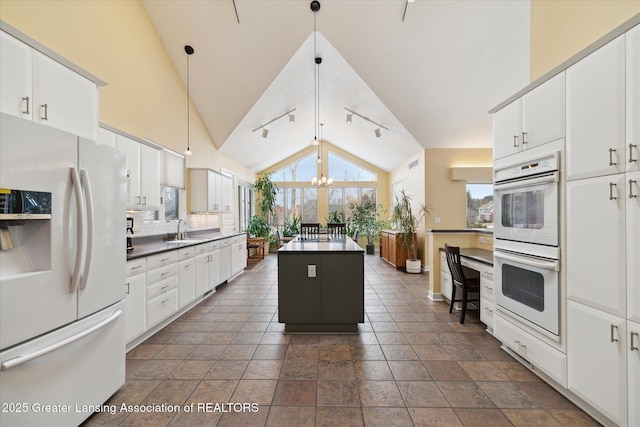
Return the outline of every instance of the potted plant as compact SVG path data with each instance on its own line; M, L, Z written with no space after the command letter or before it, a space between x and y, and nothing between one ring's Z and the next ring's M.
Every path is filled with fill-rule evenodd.
M424 216L429 213L428 208L422 204L418 207L416 214L412 212L411 197L401 190L399 195L395 195L395 203L392 209L391 220L396 226L400 232L397 237L403 249L408 251L409 256L406 261L406 271L409 273L420 273L421 269L421 260L417 258L417 253L414 236L417 229Z
M249 220L247 226L247 230L251 236L264 238L265 242L265 247L264 249L265 253L269 252L269 248L271 232L271 228L267 221L263 218L259 216L255 215Z
M299 231L300 217L294 215L292 219L290 220L287 218L284 223L283 232L283 237L292 237L297 234L299 234Z
M271 180L271 173L260 172L257 176L257 178L253 185L253 187L259 197L258 205L260 216L269 222L270 222L273 209L275 205L278 188Z
M382 205L377 206L370 200L368 200L358 205L350 204L352 214L349 221L355 230L359 230L361 234L367 238L366 250L367 254L375 254L375 238L379 235L380 227L378 219L384 209Z

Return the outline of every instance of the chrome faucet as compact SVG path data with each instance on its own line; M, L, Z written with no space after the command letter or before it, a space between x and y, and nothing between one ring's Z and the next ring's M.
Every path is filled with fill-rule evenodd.
M183 222L187 223L186 222L184 218L180 218L177 225L177 230L175 240L181 240L185 238L187 236L185 235L181 236L180 231L180 224ZM184 232L182 233L187 233L185 232Z

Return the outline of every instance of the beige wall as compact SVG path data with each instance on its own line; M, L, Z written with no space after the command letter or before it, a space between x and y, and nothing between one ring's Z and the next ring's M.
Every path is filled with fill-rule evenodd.
M382 204L385 208L389 209L389 194L388 190L390 186L389 179L389 173L349 153L330 143L323 141L321 148L322 169L318 171L324 173L327 177L328 152L330 151L342 157L359 165L368 170L377 174L377 183L376 196L378 204ZM317 151L316 147L309 146L303 150L279 162L264 170L264 172L272 172L280 169ZM318 191L318 222L325 223L329 214L328 201L328 190L322 187ZM363 185L361 182L339 181L335 181L334 187L355 187ZM291 185L297 187L306 185L310 186L310 183L297 183Z
M640 0L593 0L587 1L565 0L531 0L531 47L530 58L531 70L530 75L531 81L535 80L595 41L636 14L640 13Z
M100 121L113 127L142 138L146 138L181 153L185 150L187 138L187 123L186 90L141 2L136 0L48 1L26 1L0 0L0 18L74 63L107 82L107 86L100 89ZM191 114L190 143L194 155L187 159L187 167L206 167L217 170L224 167L235 172L239 178L252 183L255 175L248 169L216 150L210 137L199 115L192 104Z

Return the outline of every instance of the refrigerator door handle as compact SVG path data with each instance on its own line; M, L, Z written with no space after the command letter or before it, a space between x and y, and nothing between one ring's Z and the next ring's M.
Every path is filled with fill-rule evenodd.
M77 211L77 239L74 271L71 280L70 289L70 293L75 293L80 282L81 276L82 259L85 252L84 244L85 240L84 232L85 228L85 215L86 215L83 201L81 184L79 172L76 168L72 167L71 169L71 177L75 195Z
M122 314L122 310L116 310L111 316L95 325L77 334L49 346L25 355L15 357L5 361L0 364L0 371L4 371L23 364L29 361L54 351L62 347L72 343L106 326L118 318Z
M92 260L93 248L94 220L94 207L91 186L88 172L83 168L80 172L80 176L84 184L82 187L85 195L86 207L87 231L85 252L86 256L84 262L84 267L81 277L79 289L84 290L87 284L89 272Z

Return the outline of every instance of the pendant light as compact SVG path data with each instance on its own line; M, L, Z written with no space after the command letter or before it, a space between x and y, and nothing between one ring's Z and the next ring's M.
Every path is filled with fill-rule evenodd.
M190 87L189 64L189 57L194 53L194 49L189 45L185 45L184 49L187 55L187 148L184 152L185 156L190 156L193 154L190 148Z
M311 2L310 7L314 14L314 56L315 60L314 71L314 138L311 145L315 146L319 146L319 142L317 137L318 133L318 93L319 89L318 78L318 66L322 59L317 57L316 38L316 15L320 8L321 7L319 1L315 0Z

